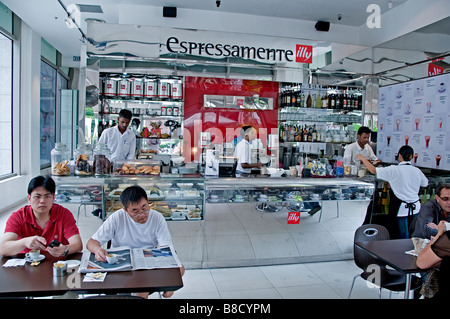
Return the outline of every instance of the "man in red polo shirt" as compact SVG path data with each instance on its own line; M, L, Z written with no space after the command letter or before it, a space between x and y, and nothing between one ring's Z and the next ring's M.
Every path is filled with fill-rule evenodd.
M6 224L5 232L0 245L0 255L9 256L21 253L25 253L31 250L35 249L47 251L51 255L55 257L65 256L82 250L82 241L74 218L71 212L67 209L59 205L54 203L56 186L54 181L51 177L37 176L31 180L28 186L28 193L27 198L29 204L15 212L10 216ZM54 247L47 247L53 239L61 243Z

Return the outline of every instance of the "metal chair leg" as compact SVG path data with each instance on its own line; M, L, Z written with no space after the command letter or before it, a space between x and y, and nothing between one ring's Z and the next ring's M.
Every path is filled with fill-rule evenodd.
M358 274L354 276L351 287L347 300L348 298L349 300L353 289L356 278L360 276L359 274Z

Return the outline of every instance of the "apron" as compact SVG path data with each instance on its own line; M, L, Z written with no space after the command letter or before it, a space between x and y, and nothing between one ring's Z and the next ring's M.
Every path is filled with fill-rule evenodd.
M398 211L401 205L405 203L405 206L408 210L408 225L412 225L413 220L414 218L413 213L416 208L415 202L416 204L419 200L410 203L403 201L397 197L394 193L391 188L389 188L390 202L389 206L388 221L388 227L387 227L391 237L391 239L395 239L399 237L398 235L399 233L397 217ZM411 236L411 231L410 234Z

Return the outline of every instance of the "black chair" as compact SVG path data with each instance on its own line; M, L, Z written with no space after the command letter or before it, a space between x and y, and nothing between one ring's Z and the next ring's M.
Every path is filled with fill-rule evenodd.
M350 299L356 278L360 277L367 281L374 283L375 285L379 287L379 298L381 298L381 292L383 288L389 290L392 294L392 291L400 292L406 290L406 275L396 270L387 268L385 263L373 257L367 252L354 244L354 260L356 265L364 271L362 273L355 275L348 297ZM354 242L384 240L389 240L390 236L388 230L383 226L375 224L368 224L359 227L355 233ZM422 285L422 280L416 276L412 276L411 281L411 289L414 290L418 288ZM377 272L379 269L379 277Z

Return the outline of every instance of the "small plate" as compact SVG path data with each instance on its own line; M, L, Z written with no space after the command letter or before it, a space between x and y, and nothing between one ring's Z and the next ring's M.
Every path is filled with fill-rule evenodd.
M24 259L26 262L30 262L30 263L34 261L40 261L46 258L45 257L45 256L41 254L40 254L38 258L33 260L32 261L29 257L25 257Z
M79 266L81 262L79 261L81 260L66 260L67 267L69 268L73 268Z

